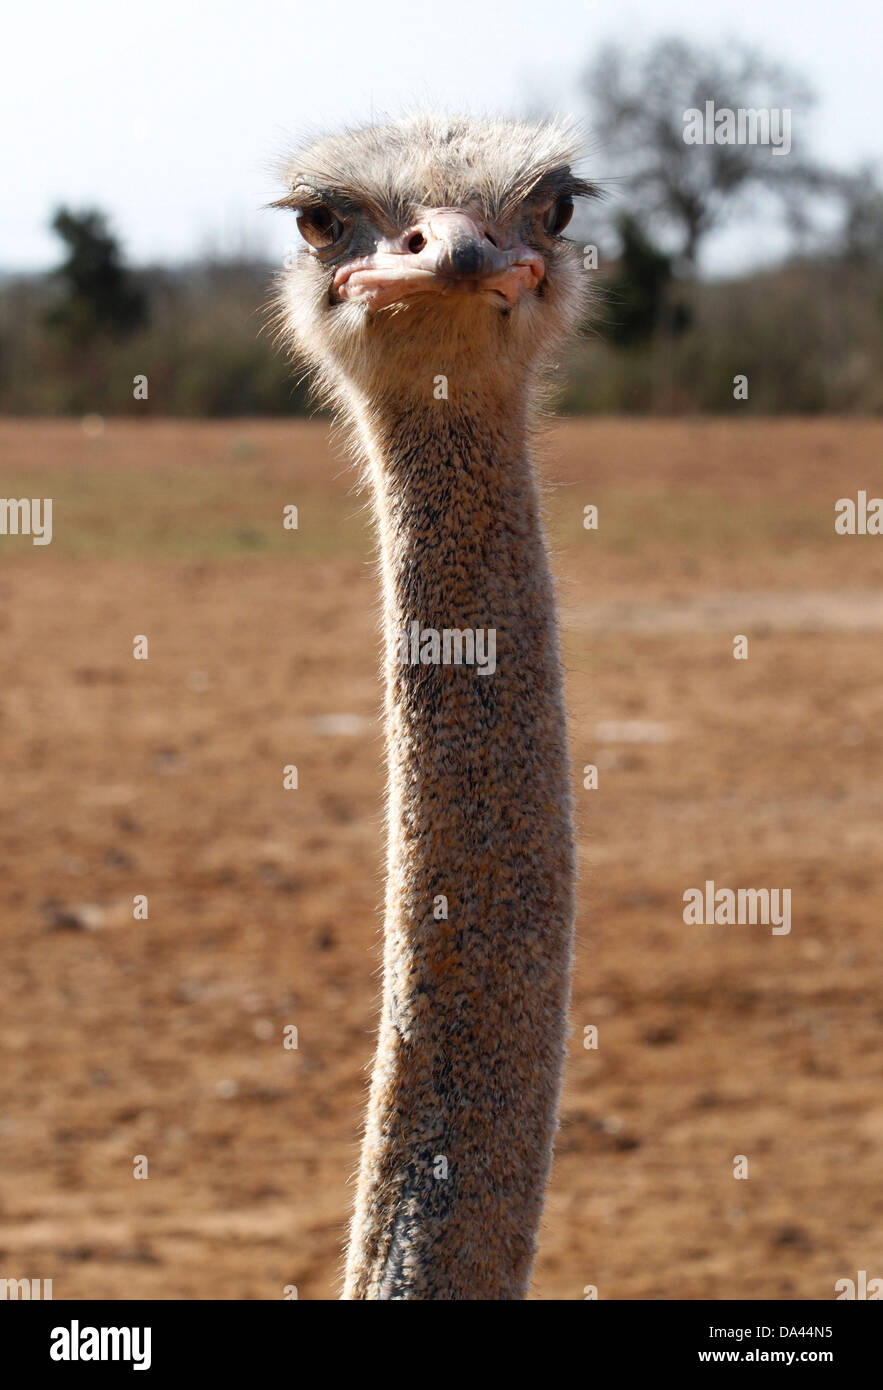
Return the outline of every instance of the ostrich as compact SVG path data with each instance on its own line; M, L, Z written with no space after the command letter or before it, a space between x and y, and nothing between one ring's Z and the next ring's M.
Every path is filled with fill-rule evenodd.
M344 1299L520 1299L527 1291L551 1157L565 1047L574 906L575 853L557 624L529 440L549 355L575 326L584 303L576 248L561 236L577 197L593 190L571 170L575 139L565 126L419 115L318 139L285 164L287 195L273 206L293 209L304 248L280 279L277 315L282 333L348 426L377 515L382 584L388 805L383 1000L343 1291ZM495 664L467 660L481 636L496 643Z

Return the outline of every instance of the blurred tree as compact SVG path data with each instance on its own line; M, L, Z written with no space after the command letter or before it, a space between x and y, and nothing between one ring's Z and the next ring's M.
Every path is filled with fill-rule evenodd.
M670 301L670 286L673 278L672 259L652 244L637 218L631 213L620 215L618 226L622 249L616 273L607 281L606 290L611 306L605 336L618 346L629 346L649 340L660 329L675 335L688 327L689 313L685 306Z
M148 317L146 296L123 266L120 249L116 240L109 232L103 215L95 209L76 213L61 207L56 213L51 226L67 246L66 258L54 275L63 285L63 296L52 307L47 316L50 323L63 329L73 342L82 343L105 331L122 338L143 325Z
M754 193L765 191L783 199L792 224L799 221L803 199L826 185L826 174L800 151L799 143L785 156L774 156L772 144L689 144L684 140L686 111L696 108L704 114L706 101L713 101L716 109L797 109L801 116L813 101L798 77L747 48L735 48L719 55L675 38L658 41L638 60L616 44L605 47L584 74L583 84L590 106L592 132L610 167L610 186L623 188L631 207L646 220L656 240L670 240L674 252L692 272L703 240Z
M852 264L883 266L883 193L871 167L866 166L853 175L843 178L841 186L844 208L844 219L839 249L843 259Z

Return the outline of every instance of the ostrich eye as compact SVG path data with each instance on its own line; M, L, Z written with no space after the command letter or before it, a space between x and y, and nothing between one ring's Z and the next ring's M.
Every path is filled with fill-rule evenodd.
M344 224L327 205L319 205L301 210L297 216L297 224L300 234L309 245L318 250L327 249L339 241L344 231Z
M558 236L570 222L574 209L572 196L562 195L553 202L543 215L543 227L550 236Z

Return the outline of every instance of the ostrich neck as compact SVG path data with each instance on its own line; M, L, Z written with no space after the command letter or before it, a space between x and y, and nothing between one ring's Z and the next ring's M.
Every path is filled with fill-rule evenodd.
M518 1299L526 1293L550 1162L564 1052L572 928L574 871L569 776L554 603L533 472L524 437L524 402L516 394L473 408L439 400L405 412L375 404L366 436L381 540L386 660L386 744L389 769L388 849L383 1000L344 1296L349 1298ZM431 641L420 640L430 664L415 661L414 624L421 632L484 632L478 651L488 658L495 632L495 667L435 662Z

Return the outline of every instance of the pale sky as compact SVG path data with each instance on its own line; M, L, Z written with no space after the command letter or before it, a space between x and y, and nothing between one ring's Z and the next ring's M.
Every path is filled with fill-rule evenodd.
M58 245L46 225L58 202L105 209L131 263L185 260L207 249L230 252L243 246L276 259L293 237L285 215L259 210L278 191L269 163L297 132L419 105L516 113L538 98L565 114L581 114L575 79L604 40L645 41L673 33L698 42L747 41L806 76L819 99L812 125L813 153L843 167L883 157L883 2L876 0L749 0L712 6L691 0L437 0L388 5L369 0L149 0L142 6L115 0L23 0L5 10L0 68L3 209L0 218L0 270L44 268L58 261ZM726 270L757 259L747 247L765 241L734 228L710 247L707 269Z

